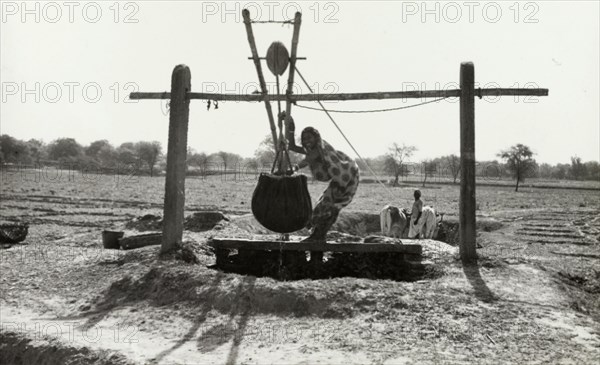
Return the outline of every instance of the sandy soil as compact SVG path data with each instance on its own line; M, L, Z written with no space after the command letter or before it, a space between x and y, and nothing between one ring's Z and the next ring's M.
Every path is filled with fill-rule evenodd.
M317 280L278 281L271 278L225 273L211 268L215 259L205 240L213 235L254 237L265 233L249 219L235 214L248 212L237 196L244 189L202 186L225 199L217 208L236 206L225 212L233 219L214 230L203 232L186 231L183 238L192 245L201 264L189 264L176 259L158 259L157 245L130 251L102 250L100 231L108 227L123 228L136 217L146 214L160 214L159 194L142 194L161 186L151 178L141 186L129 186L115 192L102 186L2 184L2 218L9 220L28 220L32 225L26 242L0 251L0 359L2 363L60 363L137 364L274 363L304 364L367 363L385 364L428 363L594 363L600 356L600 243L600 206L597 196L586 191L570 192L568 200L557 190L555 201L537 191L525 192L515 200L493 190L478 200L494 207L480 209L478 219L501 223L479 226L480 258L478 267L464 268L457 259L457 248L440 242L424 242L426 257L438 275L407 282L346 277ZM436 193L451 220L455 195L446 186ZM367 187L353 209L355 213L375 214ZM206 206L190 205L188 215ZM127 235L140 233L129 227ZM340 227L352 226L342 219ZM577 203L566 206L565 200Z

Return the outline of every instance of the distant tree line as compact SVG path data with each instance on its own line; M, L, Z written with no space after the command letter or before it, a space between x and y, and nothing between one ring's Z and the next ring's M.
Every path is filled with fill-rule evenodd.
M152 176L155 172L156 167L163 155L162 146L158 141L148 142L144 141L136 142L127 142L115 147L106 140L98 140L85 147L72 138L59 138L47 144L39 140L33 139L22 141L5 134L0 136L0 164L14 164L38 166L65 166L90 169L94 166L99 169L113 169L123 165L134 166L138 169L145 171Z
M47 144L37 139L24 141L5 134L0 136L0 164L14 164L44 166L53 166L69 164L73 166L85 166L96 165L104 169L109 169L124 165L133 166L154 176L157 171L163 172L166 168L166 156L160 143L156 141L125 142L116 147L106 140L96 140L85 147L72 138L60 138ZM527 178L570 180L591 180L600 181L600 167L597 161L584 162L577 156L570 157L570 162L553 165L545 163L539 164L535 161L529 147L519 144L497 154L501 161L478 161L477 176L491 179L514 178L518 183ZM387 153L377 157L365 158L365 162L356 160L364 176L369 176L371 168L380 178L392 176L391 184L398 185L401 177L419 175L424 185L428 178L443 177L457 183L460 177L460 158L453 154L420 161L409 161L418 148L394 143L389 148ZM187 160L188 174L204 176L215 173L229 173L270 170L275 156L270 134L262 140L252 157L243 157L237 154L224 151L209 154L188 148ZM290 159L293 164L297 163L304 157L290 151Z
M518 144L498 153L500 160L482 161L477 161L476 176L492 180L496 179L511 178L516 180L516 187L518 191L518 184L528 178L567 180L585 180L600 181L600 165L598 161L583 162L580 157L572 156L569 163L560 163L553 165L546 163L538 164L533 157L533 153L529 147L522 144ZM443 177L455 183L460 179L460 157L454 154L418 161L409 161L417 148L413 146L401 145L394 143L388 148L388 153L372 158L365 158L366 165L363 161L357 161L361 170L366 171L370 167L375 173L393 177L392 185L398 185L400 177L407 177L413 175L420 175L424 185L429 177Z

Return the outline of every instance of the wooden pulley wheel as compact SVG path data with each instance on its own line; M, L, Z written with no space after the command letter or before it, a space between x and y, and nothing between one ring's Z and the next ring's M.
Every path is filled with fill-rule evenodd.
M278 175L264 173L260 175L258 183L254 191L252 199L252 211L254 216L261 225L272 231L280 233L288 233L295 232L307 226L312 214L312 204L309 192L307 186L307 178L304 174L286 175Z
M266 59L269 70L275 75L282 75L285 71L289 63L289 54L287 50L284 45L280 42L273 42L268 49Z

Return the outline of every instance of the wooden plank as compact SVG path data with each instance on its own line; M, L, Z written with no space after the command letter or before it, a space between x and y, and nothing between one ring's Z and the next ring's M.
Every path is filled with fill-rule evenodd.
M172 98L170 104L169 132L168 141L167 166L165 187L164 206L164 218L161 254L177 248L181 244L183 228L185 196L185 183L187 148L187 139L189 115L189 99L185 96L191 88L191 71L186 65L177 65L172 74Z
M327 94L308 94L282 95L240 94L227 94L205 93L190 92L188 95L189 99L213 100L222 101L245 101L249 102L272 101L289 101L293 102L300 101L340 101L357 100L409 99L430 98L453 97L460 97L461 93L461 89L450 89L448 90L399 91L383 92L349 93ZM546 89L528 89L481 89L481 96L547 96L549 91ZM134 92L130 94L130 99L134 100L151 99L170 99L170 93L166 92Z
M228 256L229 254L229 250L225 249L216 249L215 255L216 257L216 263L218 266L222 266L227 263Z
M267 88L257 50L254 37L250 18L250 14L248 9L244 9L242 13L247 33L247 36L255 66L258 76L262 94L266 95L268 91ZM274 150L277 151L277 144L278 140L277 135L274 119L270 102L267 100L264 101L268 116L274 146Z
M476 251L476 218L475 213L476 207L475 186L475 100L474 77L474 65L470 62L461 63L460 72L460 85L461 89L460 106L460 142L461 154L460 158L461 170L461 180L459 210L460 250L461 260L465 263L475 262L477 258Z
M162 235L159 233L155 234L146 234L128 237L123 238L119 239L119 244L123 250L135 249L152 245L160 245L162 240Z
M377 244L371 243L327 243L305 242L275 241L252 240L244 239L216 239L209 240L208 245L217 249L231 249L289 251L348 252L394 252L418 255L422 253L422 245L414 244L407 245L399 244L381 243Z

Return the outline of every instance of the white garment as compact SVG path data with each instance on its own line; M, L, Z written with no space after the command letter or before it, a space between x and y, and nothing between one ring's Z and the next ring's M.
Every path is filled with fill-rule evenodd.
M436 226L435 210L427 205L426 207L424 207L420 218L417 224L415 224L416 218L417 220L418 213L416 212L411 215L411 221L409 231L409 238L415 238L419 234L421 238L433 238Z
M380 226L382 235L397 238L402 238L404 233L407 226L407 220L403 210L401 210L398 208L390 205L386 205L380 212Z

